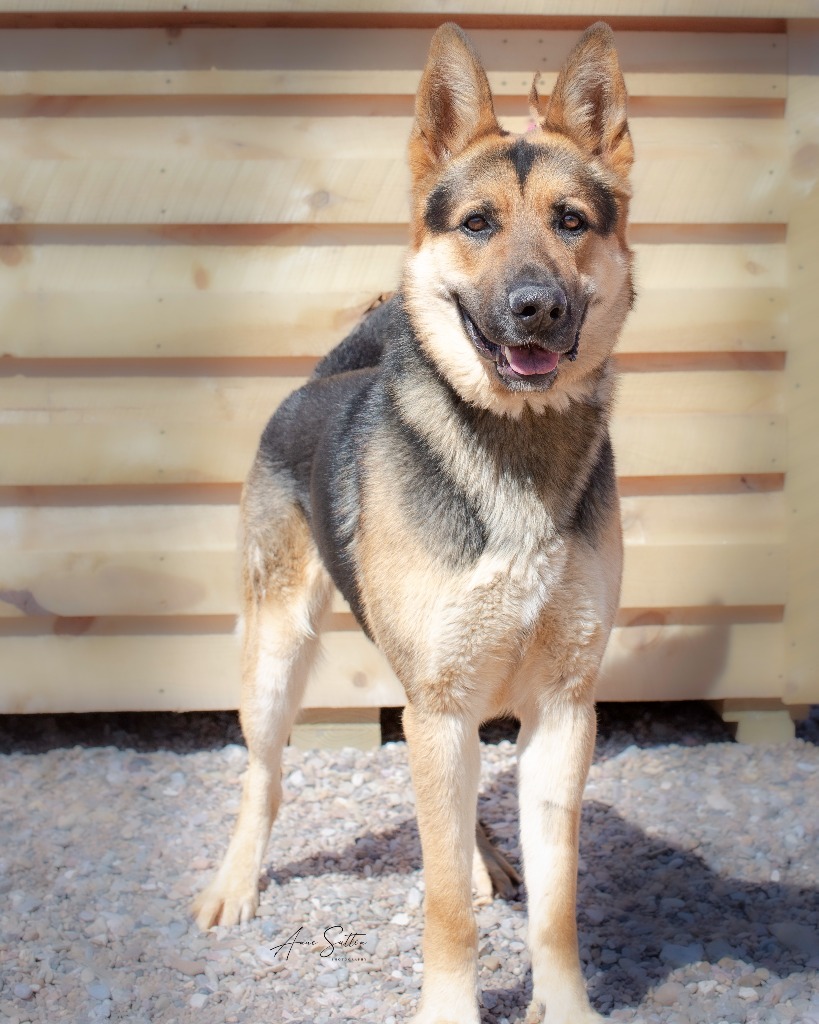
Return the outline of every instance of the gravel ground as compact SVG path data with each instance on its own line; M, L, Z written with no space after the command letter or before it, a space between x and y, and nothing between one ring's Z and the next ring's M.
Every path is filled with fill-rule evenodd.
M0 1019L3 1024L103 1021L221 1024L335 1024L406 1021L421 983L420 941L423 887L406 752L393 718L385 722L388 741L376 752L285 751L286 798L270 846L259 918L245 928L198 933L186 913L189 900L210 875L224 850L238 805L238 777L247 761L233 714L208 715L112 715L0 718L2 836L0 846ZM724 726L702 705L603 706L597 754L586 791L578 904L581 952L593 1004L613 1020L686 1024L819 1023L819 716L788 746L748 748L734 744ZM524 937L524 894L518 902L497 901L478 910L484 1024L521 1022L528 1000L529 976ZM518 863L513 731L502 723L486 732L480 817L505 852Z

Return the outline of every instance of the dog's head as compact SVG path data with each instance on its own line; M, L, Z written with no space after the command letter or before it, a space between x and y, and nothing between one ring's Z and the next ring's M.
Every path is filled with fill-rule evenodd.
M550 404L561 410L596 387L631 303L631 255L625 236L633 149L626 118L626 91L609 27L600 22L585 32L561 71L548 103L539 99L536 76L529 98L536 127L524 136L512 136L498 125L486 74L464 32L447 23L436 31L418 93L408 153L412 179L412 241L404 276L405 301L422 343L442 374L466 401L502 414L517 416L527 405L536 410Z

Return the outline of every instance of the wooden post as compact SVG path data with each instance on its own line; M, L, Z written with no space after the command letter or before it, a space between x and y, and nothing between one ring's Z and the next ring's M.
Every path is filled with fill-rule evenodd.
M786 114L788 145L790 197L787 237L791 335L786 364L787 409L789 421L789 450L786 483L788 534L789 581L784 625L786 646L784 699L787 704L819 703L819 247L819 81L819 21L795 19L788 22L789 69Z
M377 748L381 744L380 708L364 707L360 708L334 708L301 710L291 732L289 744L300 749L336 749L350 747L367 750Z

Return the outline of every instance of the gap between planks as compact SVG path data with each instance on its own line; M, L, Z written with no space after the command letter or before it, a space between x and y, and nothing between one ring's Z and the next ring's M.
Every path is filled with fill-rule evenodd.
M173 357L145 357L27 358L8 356L0 360L0 378L9 377L99 378L118 377L196 378L201 377L294 378L294 388L312 373L321 356ZM786 353L777 351L681 352L661 353L616 353L613 360L616 369L623 374L713 372L778 372L785 368Z
M158 484L149 482L140 484L90 484L12 485L0 486L0 507L61 507L134 506L181 504L239 505L242 482L198 482ZM618 488L621 496L736 494L781 492L784 488L784 472L753 474L723 474L664 476L618 476Z
M19 3L16 11L0 12L0 29L171 28L266 28L353 29L404 28L433 30L447 21L454 20L466 30L582 31L600 18L591 14L572 15L509 13L480 13L453 5L446 11L386 11L375 8L365 12L331 10L303 11L239 10L239 4L225 3L225 10L179 10L174 3L163 10L153 3L150 10L107 11L103 10L25 10L25 4ZM746 17L729 15L705 17L654 14L650 15L607 15L605 21L617 32L701 32L725 34L785 34L787 22L784 17Z

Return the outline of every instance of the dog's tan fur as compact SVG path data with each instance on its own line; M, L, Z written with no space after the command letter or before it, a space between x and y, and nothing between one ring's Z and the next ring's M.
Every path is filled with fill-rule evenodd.
M418 96L409 156L413 182L411 240L402 287L403 310L420 351L409 350L401 373L385 369L383 398L404 435L387 420L373 418L355 459L356 488L336 497L334 528L346 531L345 556L353 567L356 614L402 680L408 699L404 719L416 796L426 882L423 997L414 1024L477 1024L477 933L472 907L473 864L485 899L492 879L502 888L515 871L475 836L480 722L502 713L519 717L521 835L528 897L534 997L526 1020L581 1024L599 1020L587 1001L578 958L575 905L580 804L595 738L594 684L618 603L622 550L616 493L594 496L614 386L609 358L631 301L630 254L625 237L632 149L625 118L625 92L609 29L597 24L583 36L545 104L533 84L530 100L539 126L513 163L510 138L497 124L486 77L466 37L455 26L443 26L435 35ZM264 439L241 504L244 588L241 720L250 755L239 820L223 865L194 908L201 927L245 921L257 911L259 870L280 797L279 759L300 698L332 580L316 527L298 497L298 481ZM578 348L563 356L552 384L511 389L476 350L453 295L491 312L502 276L520 267L547 268L585 308L577 323ZM433 535L406 474L408 463L395 456L408 435L483 530L473 555ZM504 226L482 245L457 226L478 207ZM567 207L590 225L573 237L552 227L555 209ZM329 374L311 385L317 392L342 380ZM585 527L576 526L583 502L592 502Z

